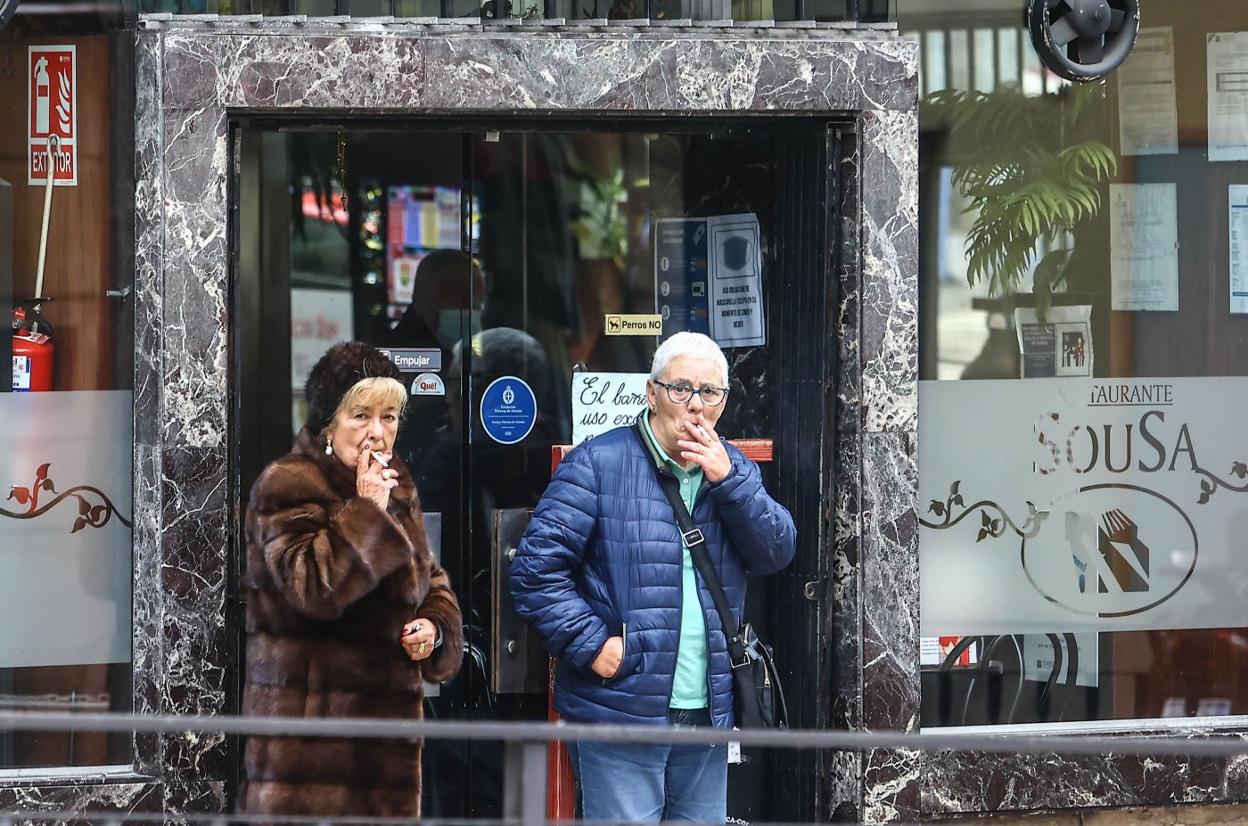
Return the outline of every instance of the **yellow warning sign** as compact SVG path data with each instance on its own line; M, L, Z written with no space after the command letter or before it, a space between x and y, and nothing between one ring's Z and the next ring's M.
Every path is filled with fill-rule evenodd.
M663 326L662 316L658 314L630 314L624 315L610 314L605 316L605 334L611 336L657 336L662 334Z

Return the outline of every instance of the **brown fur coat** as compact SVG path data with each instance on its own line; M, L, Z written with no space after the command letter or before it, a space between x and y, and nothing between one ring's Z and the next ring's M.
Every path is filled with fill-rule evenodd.
M254 485L246 518L247 565L242 584L247 606L247 639L243 713L282 716L418 719L423 715L422 680L445 681L456 673L462 660L462 614L445 573L434 561L427 546L420 506L410 474L397 457L392 466L399 470L399 485L392 490L387 512L355 494L355 471L328 454L305 429L291 453L271 463ZM253 737L246 742L243 808L252 813L324 815L420 816L421 746L411 741ZM442 646L420 665L410 660L398 641L404 625L417 617L437 621L443 636Z

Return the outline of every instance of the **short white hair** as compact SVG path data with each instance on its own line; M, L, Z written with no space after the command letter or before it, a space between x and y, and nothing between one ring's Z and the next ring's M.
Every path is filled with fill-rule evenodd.
M678 332L662 342L654 354L650 378L658 381L674 360L681 357L687 357L716 362L720 369L724 387L728 387L728 365L726 357L716 342L704 334L693 332Z

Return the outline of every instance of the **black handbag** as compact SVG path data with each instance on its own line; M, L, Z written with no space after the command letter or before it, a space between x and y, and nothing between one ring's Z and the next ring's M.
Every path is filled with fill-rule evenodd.
M689 549L694 566L710 593L726 637L732 668L736 724L738 728L788 728L788 713L782 687L770 648L757 637L750 623L737 623L729 606L719 579L705 546L705 539L700 529L696 527L679 491L679 484L672 474L655 466L659 482L672 508L679 529ZM646 446L646 437L638 425L638 435Z

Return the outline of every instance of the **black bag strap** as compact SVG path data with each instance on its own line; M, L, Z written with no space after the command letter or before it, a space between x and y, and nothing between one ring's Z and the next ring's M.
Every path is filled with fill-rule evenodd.
M656 463L655 468L659 483L673 511L678 528L689 550L694 565L706 586L712 598L728 643L730 656L734 665L743 665L746 661L746 653L740 632L741 628L734 616L729 605L721 583L705 546L705 538L693 520L679 490L679 484L674 476ZM652 454L639 417L635 425L636 432L648 454Z

